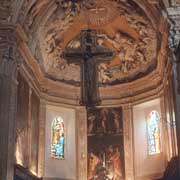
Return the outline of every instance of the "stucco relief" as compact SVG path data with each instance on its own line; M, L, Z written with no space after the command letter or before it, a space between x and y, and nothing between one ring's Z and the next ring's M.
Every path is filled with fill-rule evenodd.
M139 22L137 22L137 27L135 26L139 31L142 37L138 40L133 39L131 36L124 35L122 32L116 32L115 36L112 38L108 36L105 34L101 36L101 38L111 44L116 53L116 58L113 60L108 64L100 64L99 67L99 82L103 84L110 83L114 83L135 75L141 71L142 72L146 71L149 66L150 68L150 63L152 66L155 62L157 52L153 50L157 48L156 47L155 33L150 29L147 30L146 28L149 24L142 24Z
M115 51L116 56L109 64L100 64L98 68L99 72L99 81L100 85L112 85L132 81L149 73L156 67L157 47L157 33L149 19L145 16L143 11L133 2L120 1L116 0L94 0L90 2L85 0L81 2L58 0L55 3L48 0L41 2L40 0L31 2L27 0L24 2L28 8L23 12L26 16L24 23L25 29L33 29L30 36L35 37L34 45L32 45L38 54L36 57L41 68L47 78L79 86L81 77L80 76L80 66L73 64L68 64L66 60L62 57L62 53L67 46L78 46L77 42L73 42L84 28L96 29L98 36L97 40L99 45L102 45ZM45 16L40 18L41 13L43 12ZM37 32L34 30L41 26Z
M104 32L103 28L100 28L99 33L98 43L107 46L111 47L116 53L116 57L111 63L107 64L100 64L98 70L99 68L99 82L102 84L110 83L108 84L116 83L136 74L140 72L146 72L150 65L155 64L155 60L157 52L153 50L157 48L156 34L154 30L153 30L149 21L135 11L132 11L131 7L126 7L122 4L117 8L114 6L108 9L108 2L101 6L96 1L90 4L86 4L87 10L86 16L88 16L91 26L98 29L100 24L106 26L106 22L108 24L110 20L115 19L125 13L124 20L129 27L128 27L133 33L127 31L127 35L117 24L113 26L114 33ZM79 9L80 6L77 6L78 11L72 12L70 9L72 5L71 2L64 7L64 13L60 13L59 9L57 13L53 18L53 21L49 24L47 24L47 28L44 40L44 45L42 46L42 50L46 56L44 59L46 63L44 67L46 72L51 76L55 76L59 80L80 82L80 67L77 65L67 64L66 60L61 57L63 49L66 45L63 37L68 29L76 23L77 16L81 16L82 13ZM112 19L108 16L101 18L102 15L107 12L111 15ZM72 41L69 45L73 46ZM113 14L111 10L115 10ZM131 15L129 13L131 10Z
M40 36L41 41L40 42L41 49L43 58L43 66L46 73L51 77L56 77L56 79L64 81L70 81L79 82L80 80L80 67L74 64L68 65L65 59L63 59L62 55L64 43L64 34L70 27L74 22L74 20L75 16L79 13L78 8L80 7L76 6L77 11L71 11L72 4L70 1L66 3L62 1L61 5L56 12L51 18L52 19L48 20L45 26L45 30L43 36L44 37Z

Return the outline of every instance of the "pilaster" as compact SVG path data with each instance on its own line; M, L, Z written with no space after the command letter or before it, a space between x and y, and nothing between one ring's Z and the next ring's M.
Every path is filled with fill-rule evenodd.
M123 106L123 124L124 140L124 144L125 166L125 179L128 180L134 180L134 170L133 147L133 127L132 118L133 120L132 105L130 104L126 104L128 105Z
M40 108L39 125L39 147L38 164L38 175L39 177L43 177L44 175L44 171L45 155L45 128L46 112L46 104L44 100L41 100L40 103Z
M17 84L17 79L16 81L17 73L17 62L15 56L15 29L12 25L2 24L0 20L0 125L0 179L3 180L13 180L14 170L14 164L15 160L14 156L15 146L15 138L16 136L15 131L15 127L16 123L15 122L16 112Z
M78 107L80 108L76 108L76 127L77 131L76 132L77 136L76 140L77 148L77 179L80 180L87 180L87 113L85 108L83 107Z
M169 17L171 24L170 32L169 43L170 48L172 51L173 70L173 75L174 75L173 79L174 91L175 112L176 125L177 129L177 142L178 146L179 162L179 178L180 176L180 110L179 112L180 104L180 52L179 54L180 46L180 6L176 6L167 9ZM175 5L177 5L176 3Z

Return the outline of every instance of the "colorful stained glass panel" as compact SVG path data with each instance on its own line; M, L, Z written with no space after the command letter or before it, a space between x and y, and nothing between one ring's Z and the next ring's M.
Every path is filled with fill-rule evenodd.
M57 117L53 120L52 125L52 131L51 148L51 155L53 158L64 159L64 154L65 144L64 127L64 123L62 118L61 117Z
M149 115L148 122L147 120L148 128L148 151L149 155L152 155L160 153L160 148L161 150L160 143L160 117L157 111L152 111Z

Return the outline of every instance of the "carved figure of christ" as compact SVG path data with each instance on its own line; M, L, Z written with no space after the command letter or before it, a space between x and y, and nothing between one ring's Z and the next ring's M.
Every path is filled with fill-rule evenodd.
M64 58L69 62L67 63L72 63L77 64L81 66L81 100L80 104L89 107L93 107L97 105L100 101L99 97L98 82L98 67L99 63L106 62L110 61L114 56L114 53L110 50L104 47L97 45L97 37L96 32L97 31L88 29L89 30L85 30L81 31L80 39L80 48L72 49L74 48L67 48L64 53Z

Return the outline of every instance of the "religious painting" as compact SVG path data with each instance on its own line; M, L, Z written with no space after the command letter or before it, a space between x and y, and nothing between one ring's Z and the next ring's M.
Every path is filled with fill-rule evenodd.
M148 154L151 155L157 154L161 152L160 134L160 117L157 111L152 111L152 113L151 111L147 120L148 139Z
M34 92L33 90L31 97L31 160L30 165L31 169L33 172L37 172L38 158L38 151L39 135L39 109L40 103L39 99L35 93Z
M65 144L64 129L64 124L63 119L59 116L53 119L55 120L52 121L51 134L51 157L59 159L64 159L65 156L64 155Z
M122 112L122 108L99 108L95 109L89 109L88 112L88 180L103 180L101 179L110 180L120 180L124 178L124 158L123 135L123 131Z
M16 163L25 166L27 165L27 140L28 118L28 114L29 96L29 86L25 79L19 74L18 75L18 87L17 102L17 106L16 131Z

